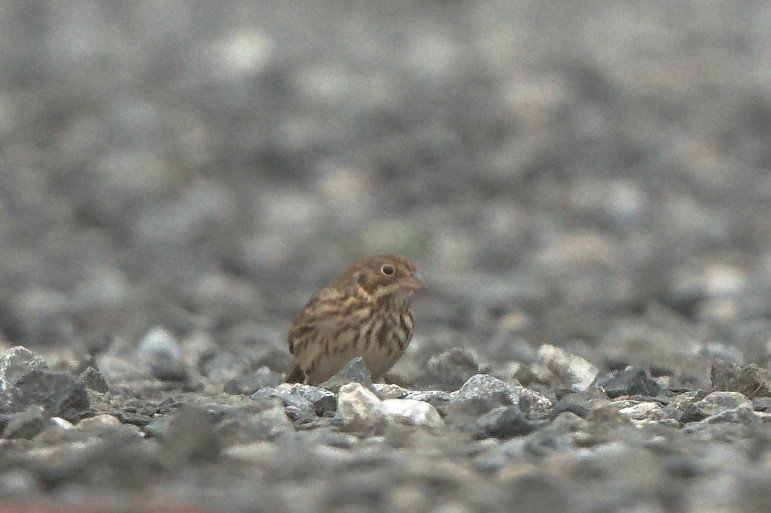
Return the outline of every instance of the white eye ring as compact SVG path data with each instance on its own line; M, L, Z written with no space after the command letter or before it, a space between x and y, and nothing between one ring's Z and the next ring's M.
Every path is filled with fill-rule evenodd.
M392 276L395 272L395 271L394 267L388 264L383 264L380 269L382 274L385 276Z

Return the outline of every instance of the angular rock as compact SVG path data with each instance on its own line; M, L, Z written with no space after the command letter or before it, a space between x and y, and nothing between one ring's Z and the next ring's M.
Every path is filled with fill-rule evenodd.
M768 370L761 368L754 364L744 365L715 361L712 365L711 374L712 386L716 390L739 392L751 399L758 397L767 397L771 396L771 378Z
M597 376L598 370L595 366L585 359L579 356L570 353L562 349L549 344L543 344L538 351L538 362L546 367L555 376L570 390L575 392L582 391L589 387Z
M102 374L95 368L90 366L80 374L80 378L88 389L102 393L108 392L108 386Z
M0 409L7 408L6 413L13 413L21 411L32 405L39 405L45 407L51 415L58 416L70 421L78 419L81 412L86 411L90 406L88 394L85 386L79 378L63 373L55 373L47 371L35 370L18 379L14 388L3 393L5 400L0 401Z
M361 357L356 357L349 362L336 374L326 381L320 384L319 387L324 388L333 392L338 392L343 385L350 383L357 383L361 384L367 388L372 390L372 376Z
M478 374L471 377L463 384L459 390L451 393L451 401L482 400L493 400L501 404L514 404L518 399L508 384L499 379L489 375L483 374Z
M337 414L344 428L354 431L377 431L382 427L385 420L385 416L382 407L382 401L371 391L360 383L348 383L341 386L338 396Z
M280 392L285 392L291 395L299 397L308 401L313 405L316 415L321 416L335 412L337 408L337 399L333 393L323 388L310 385L283 383L276 388Z
M224 392L235 395L250 395L263 388L268 387L278 387L283 381L283 375L264 366L251 373L233 378L224 385Z
M476 418L500 406L516 406L524 411L536 411L541 414L545 414L552 405L549 399L534 391L524 388L517 384L509 384L492 376L482 374L473 376L458 390L452 393L450 402L446 404L439 403L434 405L447 417L445 421L463 431L468 431L475 427Z
M10 388L23 376L29 372L35 370L48 370L48 366L42 358L23 346L17 346L4 351L0 356L0 391L6 390Z
M387 399L382 402L381 408L383 413L387 419L402 424L440 428L444 426L444 422L436 409L430 403L415 400L405 399Z
M143 337L138 346L137 353L139 357L150 369L154 378L164 381L186 381L188 377L188 372L183 359L181 348L176 338L164 329L156 327L152 329Z
M596 378L594 384L604 389L609 398L613 398L625 395L641 395L655 397L660 391L660 386L648 376L646 370L639 368L628 368L621 371L615 371Z
M475 357L472 353L465 349L456 347L437 355L432 356L426 364L427 370L426 380L431 383L433 388L450 391L456 390L460 387L472 376L479 373L480 369Z
M259 390L250 396L252 399L257 400L271 398L277 398L281 400L285 407L294 409L299 413L311 415L315 415L315 408L312 402L298 395L294 395L285 390L267 387Z
M313 403L327 397L334 397L334 394L328 390L317 386L294 383L282 383L275 388L282 392L301 397Z
M746 425L757 425L763 422L760 415L757 414L750 409L745 407L741 407L733 409L722 411L706 418L702 422L709 424L726 423L738 423Z
M747 407L740 407L738 408L724 410L709 416L697 422L690 423L684 427L684 432L697 432L709 430L715 425L728 424L738 424L746 426L759 425L764 423L760 416Z
M695 405L706 396L702 391L690 391L679 394L670 399L668 404L663 408L663 412L670 418L684 423L702 420L704 416Z
M314 403L315 411L318 416L322 417L333 416L337 409L337 399L334 395L325 397Z
M699 414L703 417L709 417L725 411L733 410L740 408L752 409L752 403L742 394L738 392L731 392L717 391L709 394L700 401L695 403L694 407Z

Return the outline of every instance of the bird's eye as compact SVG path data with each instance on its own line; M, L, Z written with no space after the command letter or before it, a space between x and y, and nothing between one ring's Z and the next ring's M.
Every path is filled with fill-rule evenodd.
M381 273L386 276L392 276L395 272L395 271L394 267L388 264L383 264L381 267Z

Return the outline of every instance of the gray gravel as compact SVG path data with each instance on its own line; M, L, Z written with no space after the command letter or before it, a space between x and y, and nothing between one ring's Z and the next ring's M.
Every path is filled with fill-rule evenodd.
M77 511L387 511L761 512L771 505L771 87L771 8L766 1L636 1L318 2L52 2L13 0L0 3L0 501L30 509L55 502ZM415 303L416 334L406 356L379 384L355 364L325 388L281 384L292 363L284 339L289 320L315 289L358 255L383 250L400 252L416 262L429 288Z

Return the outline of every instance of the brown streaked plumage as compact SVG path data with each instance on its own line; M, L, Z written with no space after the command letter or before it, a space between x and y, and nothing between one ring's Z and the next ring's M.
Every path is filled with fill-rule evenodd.
M380 377L398 361L410 342L413 331L413 317L410 305L411 295L425 287L412 264L400 256L386 254L363 258L349 267L335 280L315 293L291 323L288 339L290 352L294 355L296 367L287 377L287 381L318 384L333 376L351 359L361 356L374 378Z

